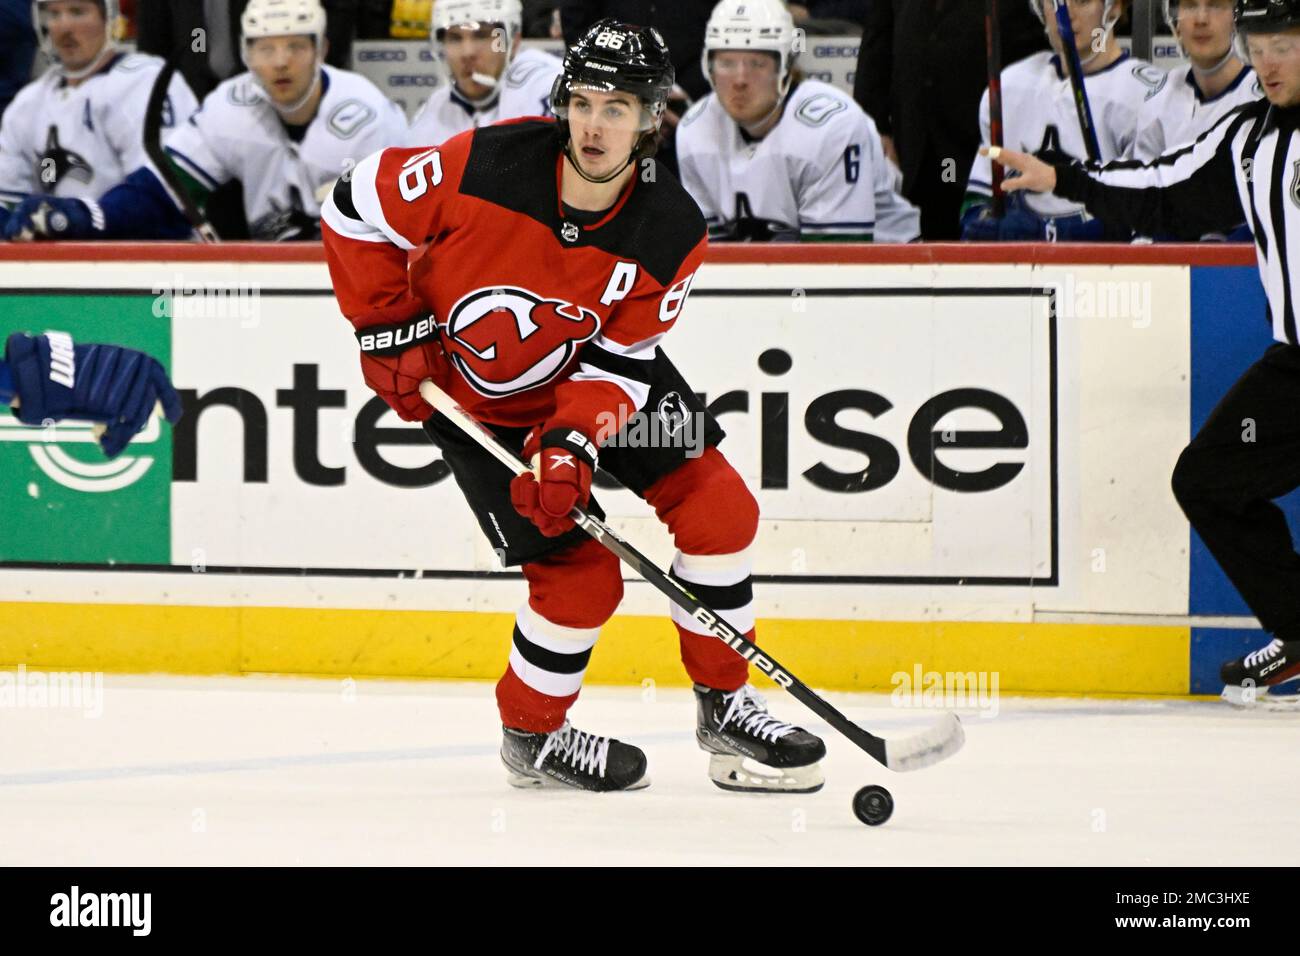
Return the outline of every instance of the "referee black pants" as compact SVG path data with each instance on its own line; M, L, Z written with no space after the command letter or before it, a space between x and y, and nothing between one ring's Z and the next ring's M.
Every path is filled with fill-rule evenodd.
M1173 492L1191 524L1265 629L1288 640L1300 638L1300 564L1284 514L1272 501L1300 486L1300 347L1275 343L1242 375L1211 413L1209 418L1179 458L1172 477Z

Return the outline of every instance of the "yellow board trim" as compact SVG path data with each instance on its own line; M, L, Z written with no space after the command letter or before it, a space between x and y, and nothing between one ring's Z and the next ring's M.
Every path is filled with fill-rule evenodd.
M265 673L334 676L497 680L506 665L514 615L497 613L0 602L0 666L133 673L216 674ZM758 626L758 642L807 684L829 690L892 691L894 674L913 675L918 664L925 672L997 672L999 692L1111 695L1188 695L1190 630L1186 627L980 622L891 622L816 620L762 620ZM585 678L592 684L684 686L689 682L680 663L677 633L666 617L617 616L604 627Z

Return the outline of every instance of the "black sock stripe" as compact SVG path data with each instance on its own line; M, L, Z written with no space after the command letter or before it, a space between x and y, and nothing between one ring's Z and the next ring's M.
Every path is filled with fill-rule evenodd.
M690 581L671 571L669 576L677 581L700 601L711 609L721 611L743 608L753 601L752 577L748 576L738 583L730 585L706 585Z
M563 654L551 651L527 639L516 625L513 636L514 646L529 664L551 673L560 674L571 674L580 673L586 669L591 653L591 649L572 654Z

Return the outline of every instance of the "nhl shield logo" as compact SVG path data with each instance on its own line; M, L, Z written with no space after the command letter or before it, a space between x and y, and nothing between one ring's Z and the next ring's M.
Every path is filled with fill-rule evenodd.
M561 228L561 235L564 241L571 243L576 242L579 236L579 228L576 224L566 221Z
M1300 208L1300 160L1296 160L1293 164L1293 172L1292 179L1289 190L1289 195L1292 202Z
M676 391L671 391L660 400L657 409L658 415L663 426L668 435L675 436L687 422L690 413L681 395Z

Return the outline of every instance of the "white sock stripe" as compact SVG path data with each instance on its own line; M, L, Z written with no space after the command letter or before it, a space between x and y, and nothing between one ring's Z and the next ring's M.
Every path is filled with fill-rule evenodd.
M585 671L571 674L559 674L542 669L529 663L516 648L512 648L508 664L516 675L525 685L548 696L563 697L577 693L581 688Z
M549 621L533 610L526 602L517 613L517 625L522 635L529 641L546 650L562 654L572 654L592 649L599 635L600 628L579 629L559 625Z
M720 616L733 628L743 634L753 629L755 625L755 617L752 603L741 608L719 611ZM675 604L671 604L670 609L670 615L673 621L689 632L706 636L713 636L699 621Z
M672 564L672 571L683 580L711 586L727 586L740 583L752 574L752 550L748 548L739 552L723 555L691 555L678 551Z

